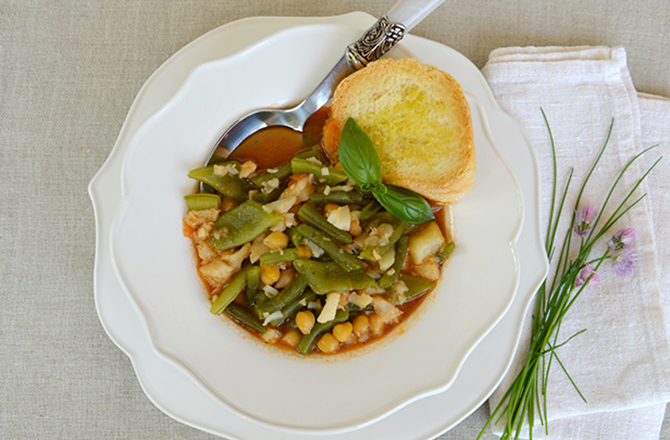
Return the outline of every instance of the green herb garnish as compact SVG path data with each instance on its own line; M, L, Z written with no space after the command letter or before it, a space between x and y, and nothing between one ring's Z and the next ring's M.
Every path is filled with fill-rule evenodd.
M629 190L611 214L604 215L614 192L633 163L653 147L643 151L635 156L626 164L612 184L599 209L593 205L582 205L581 200L588 183L605 151L612 132L614 121L612 121L605 142L580 187L571 216L571 221L558 254L558 259L552 281L545 279L538 291L533 315L528 356L512 383L494 410L477 438L480 439L488 425L500 423L503 429L501 440L518 439L525 422L527 422L531 440L536 420L545 426L544 432L548 436L547 384L551 367L557 363L581 398L586 401L558 354L558 350L587 329L579 331L561 341L559 335L563 319L575 302L587 287L598 282L598 270L605 261L611 260L616 276L626 276L632 272L634 251L630 248L636 235L632 228L623 228L608 239L606 248L599 257L593 258L591 254L597 251L596 244L612 227L619 219L642 200L646 194L631 200L638 188L661 159L656 160ZM555 255L558 227L573 176L573 169L569 173L566 184L561 193L557 193L557 169L555 144L549 123L545 114L542 110L552 149L553 167L553 191L545 247L550 262ZM571 250L571 245L577 245L576 252Z
M339 147L339 157L342 167L349 178L361 187L365 191L369 191L385 209L399 219L408 223L421 224L435 219L431 207L423 197L407 189L383 184L380 162L377 152L371 140L365 131L351 116L345 124L341 135Z

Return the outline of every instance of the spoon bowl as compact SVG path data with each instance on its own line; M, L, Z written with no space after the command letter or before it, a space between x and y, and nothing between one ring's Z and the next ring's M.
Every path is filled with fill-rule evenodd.
M273 126L284 126L301 133L308 118L327 103L331 98L337 85L347 76L371 62L380 58L402 39L405 33L411 29L445 1L443 0L399 0L387 14L383 16L356 41L347 47L344 55L310 96L298 105L288 109L263 109L255 111L241 118L226 130L216 143L206 162L209 165L224 160L247 138L262 129Z

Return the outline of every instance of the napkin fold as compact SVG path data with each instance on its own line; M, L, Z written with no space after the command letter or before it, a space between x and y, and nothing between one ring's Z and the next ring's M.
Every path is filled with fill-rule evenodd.
M559 342L583 329L588 329L558 350L560 358L587 401L582 400L558 365L552 367L548 385L549 436L544 435L544 427L536 423L534 438L582 440L600 439L617 440L658 440L666 405L670 399L670 350L666 328L670 328L670 274L664 274L662 269L670 259L670 232L663 227L670 215L670 160L668 156L637 191L649 194L611 229L611 235L624 226L636 228L637 236L634 246L637 257L634 273L626 277L617 277L609 263L599 269L600 282L587 287L563 320ZM581 183L605 141L610 123L614 118L613 132L606 151L582 197L582 203L600 205L619 172L635 154L654 144L660 145L633 165L622 181L605 213L610 213L648 167L670 147L670 100L636 93L627 67L625 50L621 48L593 47L526 47L498 49L492 52L483 72L499 104L523 126L533 143L541 170L541 206L545 225L551 204L552 163L550 140L540 108L544 109L551 126L557 150L559 192L565 184L570 169L574 168L574 178L560 224L556 244L561 245ZM491 410L495 408L521 367L526 355L530 330L530 313L518 351L508 374L489 402ZM495 425L492 432L499 434L503 431Z

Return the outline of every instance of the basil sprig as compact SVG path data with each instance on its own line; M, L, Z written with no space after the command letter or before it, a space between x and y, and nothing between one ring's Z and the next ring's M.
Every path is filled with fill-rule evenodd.
M401 220L409 223L418 224L434 220L434 215L428 202L421 196L407 189L383 184L379 158L372 142L366 132L354 119L350 117L343 128L341 135L338 153L341 165L348 177L357 184L365 191L370 191L380 204L390 213Z

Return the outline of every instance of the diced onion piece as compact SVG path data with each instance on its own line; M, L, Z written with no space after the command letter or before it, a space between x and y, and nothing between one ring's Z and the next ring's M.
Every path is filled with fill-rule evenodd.
M391 303L385 299L380 296L374 296L372 303L376 314L379 315L384 322L387 323L391 322L398 318L403 312Z
M391 247L381 258L379 261L379 267L381 271L387 271L392 266L395 261L395 247Z
M228 168L223 165L217 164L213 166L213 171L215 175L220 176L222 177L227 175L228 173Z
M242 178L247 178L251 176L255 171L257 167L257 165L252 161L246 161L241 165L239 173L239 177Z
M274 211L282 214L286 214L293 206L297 201L297 197L289 197L285 198L281 198L273 202L268 203L264 205L263 204L263 208L266 212L270 212Z
M303 244L307 246L310 250L314 258L319 258L324 252L321 248L309 240L307 239L303 239Z
M335 318L337 310L338 305L340 300L340 293L332 292L327 295L326 302L317 319L318 323L325 323L331 321Z
M344 205L337 208L331 211L328 215L327 220L336 227L341 230L348 231L350 230L351 222L351 215L350 210L348 205Z
M366 307L371 304L372 300L371 296L365 293L357 294L356 292L352 292L348 299L349 303L354 305L362 309Z
M279 291L271 286L267 285L264 285L262 289L269 298L271 298L275 296L279 293Z
M276 311L267 315L263 323L264 326L268 326L266 325L277 318L279 320L283 318L283 315L280 309Z

